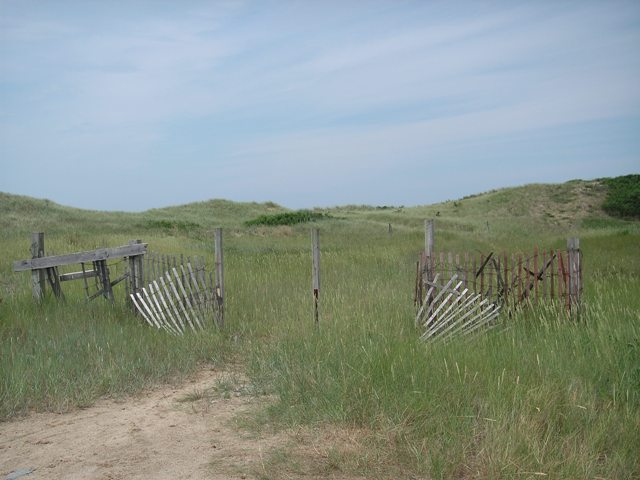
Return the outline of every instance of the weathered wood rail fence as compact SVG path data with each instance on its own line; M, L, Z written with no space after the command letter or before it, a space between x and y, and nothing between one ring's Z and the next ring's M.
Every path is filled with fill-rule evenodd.
M99 248L94 250L61 255L45 256L44 232L32 233L31 244L32 258L14 262L13 271L31 271L33 296L39 301L45 296L48 283L55 298L65 299L61 284L66 281L83 280L86 299L90 301L102 296L111 301L115 300L113 287L126 280L126 297L147 322L155 326L168 328L175 333L183 333L186 326L202 328L207 318L214 317L219 327L224 325L224 278L222 246L222 230L218 228L214 232L215 257L214 272L208 270L204 257L189 257L148 252L147 245L139 240L131 240L128 245L111 248ZM80 265L80 271L62 274L60 268L76 264ZM125 264L124 272L115 279L111 279L112 272L123 269L121 263Z
M113 287L124 280L128 280L127 286L132 292L140 288L140 277L135 273L140 271L143 257L147 250L147 245L138 241L132 241L127 245L111 248L99 248L94 250L62 255L45 256L45 248L44 233L38 232L32 234L31 243L32 258L13 262L13 268L14 272L31 271L32 279L32 291L35 298L41 301L46 291L47 282L56 298L65 298L61 285L64 281L83 280L86 295L89 300L102 296L110 300L114 300ZM110 279L110 272L108 261L128 259L129 270L114 280ZM61 274L59 271L60 267L80 264L81 271ZM91 287L88 279L94 279ZM91 292L94 285L95 291Z
M425 249L416 265L414 301L418 309L415 325L425 327L424 339L463 332L469 333L481 328L491 326L499 311L522 305L550 301L564 305L571 314L579 311L582 289L582 264L578 238L568 238L567 250L534 248L530 254L497 252L479 253L458 253L435 250L433 219L425 223ZM87 300L101 296L114 301L113 287L125 280L127 298L150 325L181 335L188 328L195 330L203 327L207 319L214 318L218 326L224 326L224 270L221 228L214 230L214 266L209 270L204 257L162 254L147 251L147 244L135 239L127 245L62 255L45 256L44 233L33 233L31 240L31 258L14 262L13 271L31 271L33 296L39 300L43 298L48 283L55 297L64 298L61 285L65 281L83 280ZM312 283L314 322L319 323L320 269L319 229L312 228ZM60 274L59 267L80 264L80 271ZM123 262L126 268L123 273L112 281L110 268L117 272Z
M490 252L486 253L470 252L459 253L438 251L434 250L434 234L433 221L427 221L425 227L425 249L416 265L416 275L414 301L418 307L430 300L427 295L430 286L437 282L439 287L455 274L464 287L505 308L511 308L524 303L534 303L549 301L558 301L565 305L568 312L576 312L580 307L582 287L582 269L579 239L569 237L566 250L556 249L540 249L536 246L531 253L518 253Z

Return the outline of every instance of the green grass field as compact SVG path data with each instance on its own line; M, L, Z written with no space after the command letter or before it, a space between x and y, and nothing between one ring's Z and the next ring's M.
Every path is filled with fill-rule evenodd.
M120 397L161 382L177 382L204 364L238 363L248 372L254 394L273 394L276 401L252 420L252 425L328 425L365 432L361 450L337 453L331 460L337 469L376 478L640 478L640 221L610 217L601 209L608 187L601 181L574 181L559 185L535 185L494 191L423 207L348 206L316 211L330 215L312 224L246 227L244 223L260 216L288 212L276 204L243 204L217 200L138 213L93 212L59 206L51 202L0 193L0 418L6 420L35 411L64 411L89 404L103 396ZM584 309L579 321L571 320L551 304L520 311L498 328L470 342L423 345L414 327L413 285L417 256L423 246L423 219L435 218L437 249L457 251L530 251L533 246L563 248L568 236L579 236L584 257ZM32 301L29 274L11 272L12 261L28 257L30 232L45 231L47 253L64 253L122 244L139 237L155 252L213 257L212 227L224 227L226 294L226 320L223 332L211 327L201 334L176 338L146 327L121 301L112 306L100 300L85 304L80 286L70 287L64 305L49 297L39 306ZM309 226L321 228L322 276L319 329L313 325ZM123 301L125 291L117 286L116 296Z

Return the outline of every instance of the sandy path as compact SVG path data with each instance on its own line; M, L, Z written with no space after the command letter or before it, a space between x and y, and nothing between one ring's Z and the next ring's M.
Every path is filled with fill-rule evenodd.
M235 415L255 407L259 401L250 396L238 396L232 393L230 398L207 398L184 402L185 396L210 389L224 373L211 370L201 372L191 381L180 387L156 389L122 403L111 400L103 400L89 408L64 414L35 414L19 420L0 424L0 480L4 480L9 473L22 468L34 468L34 472L21 478L26 480L45 479L234 479L254 478L255 465L259 465L262 454L281 443L279 436L259 436L243 433L234 424Z

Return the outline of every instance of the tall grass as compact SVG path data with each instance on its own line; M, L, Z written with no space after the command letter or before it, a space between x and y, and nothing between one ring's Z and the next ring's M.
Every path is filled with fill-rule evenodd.
M90 304L71 302L64 304L49 301L40 306L34 304L29 297L1 307L0 312L3 319L10 318L10 323L3 321L0 327L0 340L2 347L0 358L0 418L7 418L34 410L65 411L72 407L89 405L99 397L132 393L161 382L176 381L192 371L200 363L214 363L222 361L228 349L220 335L212 331L205 335L188 335L180 339L149 329L143 329L138 319L122 304L110 305L102 303Z
M270 413L288 424L330 422L393 432L393 441L380 447L394 450L396 460L410 464L418 471L439 478L451 478L459 475L486 478L503 478L535 472L559 478L630 478L640 472L637 454L640 449L640 348L639 301L627 301L640 287L637 278L600 277L597 300L586 305L580 323L560 317L557 309L548 307L518 314L503 331L496 331L469 343L460 341L426 346L417 342L405 315L385 303L386 298L369 307L360 305L320 330L302 335L296 331L254 353L252 371L257 380L271 384L279 400Z
M313 326L309 228L305 226L245 229L241 223L258 215L283 211L274 204L234 204L218 201L133 214L85 212L0 196L5 205L17 202L10 212L31 210L31 220L22 224L14 213L0 215L0 222L11 229L0 229L0 418L6 419L33 410L63 410L92 403L97 397L129 394L156 383L178 380L204 363L238 360L246 365L255 390L275 393L276 400L267 413L268 420L287 425L328 423L369 432L371 442L362 444L360 472L373 477L385 476L384 462L401 466L411 474L435 478L536 478L543 474L553 478L632 478L639 475L640 421L640 230L638 223L610 218L593 210L566 220L559 205L596 195L583 185L573 183L563 189L547 186L502 191L428 207L381 209L349 206L330 210L334 217L321 222L320 327ZM12 274L10 261L27 257L30 230L47 231L47 250L59 253L120 244L139 237L157 252L201 255L212 261L212 242L207 229L218 224L225 225L226 321L223 333L213 328L201 334L175 338L145 327L123 304L84 303L80 284L70 288L66 305L50 299L36 306L30 298L29 274ZM473 341L423 345L414 328L413 285L417 253L423 245L422 220L436 214L436 248L444 250L530 250L531 246L562 248L568 236L581 236L585 274L585 304L579 321L567 319L558 308L543 305L517 312L503 327ZM551 216L526 216L529 199L549 198L542 206ZM40 209L51 209L52 223Z

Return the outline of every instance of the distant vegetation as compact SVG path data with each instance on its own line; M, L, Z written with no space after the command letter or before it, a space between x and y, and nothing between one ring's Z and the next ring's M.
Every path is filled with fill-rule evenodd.
M144 224L145 228L156 229L162 229L172 231L176 231L187 232L191 230L197 229L201 227L201 225L197 223L188 221L168 220L147 220Z
M269 226L292 225L330 218L332 217L328 214L306 210L298 210L298 211L273 214L268 214L262 215L252 220L245 222L245 226Z
M605 179L604 182L609 188L603 207L606 212L612 215L624 217L640 217L640 175L635 174Z

